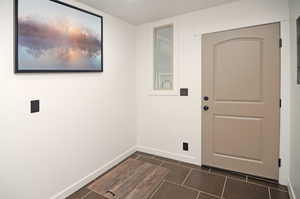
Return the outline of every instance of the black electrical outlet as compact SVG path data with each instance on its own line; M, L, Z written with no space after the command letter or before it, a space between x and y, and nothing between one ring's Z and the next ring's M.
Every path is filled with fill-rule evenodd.
M32 101L31 102L31 113L36 113L40 111L40 101L38 100L34 100Z
M188 93L188 88L181 88L180 91L180 96L188 96L189 92Z
M183 145L183 149L184 151L188 151L189 150L189 146L188 143L184 142Z

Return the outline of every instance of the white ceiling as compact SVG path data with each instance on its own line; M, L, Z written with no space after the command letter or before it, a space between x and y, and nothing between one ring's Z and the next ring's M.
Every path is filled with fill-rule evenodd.
M79 1L112 15L120 18L132 24L137 25L158 20L198 10L215 6L222 4L231 2L237 0L77 0Z

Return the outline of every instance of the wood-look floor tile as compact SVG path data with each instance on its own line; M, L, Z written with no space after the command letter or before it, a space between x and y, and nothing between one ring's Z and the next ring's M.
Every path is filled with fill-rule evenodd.
M281 190L270 189L271 197L271 199L290 199L288 192L280 191Z
M245 181L246 181L246 175L243 175L238 173L227 171L220 169L212 168L211 171L211 173L219 175L227 176L227 177L240 180Z
M136 159L138 160L149 163L156 165L159 165L157 166L161 165L162 161L152 158L141 156Z
M74 193L65 199L80 199L84 196L89 192L91 191L87 188L85 187L81 189Z
M163 157L158 156L154 156L154 158L164 162L176 164L180 164L180 161L175 160Z
M113 196L119 199L147 199L150 195L162 181L167 175L169 170L163 167L158 166L154 164L146 162L152 159L150 158L144 157L141 160L129 159L105 175L90 184L88 188L93 191L107 198L114 198ZM161 161L155 160L159 162Z
M195 169L204 171L208 171L210 169L208 167L202 166L197 165L184 162L180 162L179 164L183 166Z
M105 191L107 191L108 190L115 194L117 198L124 199L125 199L127 195L137 187L143 180L147 178L147 176L151 173L157 168L155 165L147 163L145 163L139 167L135 169L135 171L132 175L127 177L126 179L118 181L114 181L114 179L113 179L108 183L114 183L110 186L111 187ZM102 194L107 197L111 196L110 192L106 194ZM97 193L104 193L102 192L98 192L97 190Z
M139 184L127 195L123 198L126 199L147 199L156 189L161 183L162 181L168 173L168 169L161 167L156 166L154 171L152 172L148 172L148 173L145 178L143 178Z
M138 152L135 153L136 155L150 158L154 158L155 156L151 154L146 153L138 151Z
M246 177L239 174L217 169L211 169L211 173L208 174L209 168L178 161L141 152L136 152L120 164L91 183L65 199L89 199L108 199L88 188L101 188L106 189L110 188L122 195L123 199L146 199L154 192L152 199L220 199L212 195L221 196L223 191L225 180L225 176L228 177L226 183L223 196L224 199L269 199L269 187L270 191L271 199L289 199L289 196L287 187L273 182L251 177L248 178L248 183L244 182ZM146 169L142 177L136 177L136 181L141 183L125 183L127 185L120 187L116 184L112 185L95 183L98 179L111 178L122 181L123 177L125 182L126 175L132 175L136 172L125 166L132 159L141 163L131 163L131 166L139 167L144 164L152 164L151 169ZM132 184L134 188L133 191L127 193L126 190ZM167 180L160 184L163 179ZM163 169L156 172L158 168ZM117 190L112 187L119 187ZM161 164L161 168L156 166ZM112 173L117 170L117 174ZM184 186L180 185L184 182ZM157 186L161 184L159 188ZM196 191L198 189L200 193Z
M140 161L133 159L128 159L128 160L118 166L98 179L93 182L88 188L100 194L104 194L109 190L113 189L114 186L115 188L117 184L121 184L128 180L128 178L136 173L138 168L142 167L144 163Z
M107 198L94 192L89 192L91 193L87 194L88 195L83 198L85 199L107 199Z
M169 169L169 172L165 179L169 181L174 183L179 184L183 183L183 182L188 174L190 170L190 168L184 167L177 164L170 163L166 162L164 162L161 166L165 168Z
M253 184L248 183L236 180L230 179L228 179L226 183L224 194L224 198L229 199L269 199L269 193L267 188Z
M196 170L192 170L191 174L190 174L185 183L185 185L199 190L204 192L218 196L221 196L226 178L224 176L216 175L211 174L206 172Z
M167 182L164 182L159 189L151 198L152 199L197 199L197 196L198 192L194 190L186 188L182 186Z
M197 199L221 199L218 197L209 195L204 193L200 193Z
M137 153L135 153L130 156L129 157L129 158L136 159L139 157Z

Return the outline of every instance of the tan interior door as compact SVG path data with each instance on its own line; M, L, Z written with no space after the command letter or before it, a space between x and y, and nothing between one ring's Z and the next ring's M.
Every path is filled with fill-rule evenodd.
M280 36L280 24L276 23L228 31L207 34L203 35L202 44L202 91L203 95L202 130L202 144L203 148L202 155L204 165L231 170L277 180L279 176L278 161L279 156L280 88L280 48L279 44Z

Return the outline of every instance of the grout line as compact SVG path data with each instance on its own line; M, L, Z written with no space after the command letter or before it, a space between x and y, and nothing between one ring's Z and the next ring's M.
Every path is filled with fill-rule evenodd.
M198 192L201 191L195 188L191 187L190 187L186 185L178 184L173 182L167 181L165 182L167 182L171 184L172 184L183 187L184 188L188 189Z
M196 199L199 199L200 197L200 191L198 191L198 193L196 197Z
M209 193L202 191L199 192L210 196L212 197L219 198L221 197L210 193Z
M213 172L209 172L201 170L198 170L199 172L208 173L211 175L216 176L225 177L225 178L229 176L225 175L224 175ZM233 179L234 179L236 178L231 178ZM230 178L232 177L228 177ZM241 179L240 181L242 181Z
M181 184L182 185L184 185L188 178L191 174L193 169L191 167L185 178Z
M165 161L165 163L166 163L178 166L190 169L193 169L190 167L186 166L179 163L169 161ZM199 169L199 171L200 171L200 170Z
M80 198L82 199L86 198L88 194L92 192L91 190L83 196Z
M160 165L157 166L161 166L165 163L183 167L189 169L189 171L184 180L181 184L174 183L167 180L163 180L160 185L156 188L156 190L152 192L149 196L149 199L151 199L161 187L163 183L167 182L173 184L184 187L185 188L196 191L198 193L198 197L196 199L200 196L200 193L202 193L215 197L220 198L220 196L202 191L198 189L188 186L184 185L188 178L191 174L193 170L196 170L200 172L212 174L211 175L221 176L225 177L224 187L223 188L221 198L222 198L225 191L226 181L227 183L228 177L229 176L219 174L217 173L213 173L211 168L210 168L207 170L208 171L195 168L195 169L186 165L182 164L181 165L181 161L168 161L167 159L165 160L160 159L159 156L154 156L147 156L150 159L161 161ZM138 159L146 156L140 155L138 153L136 159ZM248 179L248 176L246 176L246 183Z
M179 184L165 180L162 181L155 191L154 191L149 195L149 199L151 199L154 195L160 189L163 184L163 183L168 182L172 184L173 184L184 187L185 188L196 191L198 194L196 199L200 196L200 193L204 193L208 195L210 195L214 197L218 197L219 199L219 196L202 191L198 190L198 189L183 185L191 174L192 172L192 170L196 170L200 172L206 173L210 173L211 172L211 168L210 168L207 170L208 171L195 168L190 167L186 165L181 164L181 162L179 161L171 161L159 159L159 156L153 156L155 155L148 157L150 159L154 159L162 162L157 166L161 166L165 163L167 163L183 167L189 169L189 171L186 176L184 180L181 184ZM91 192L97 193L97 194L101 195L93 190L89 189L89 192L88 192L83 196L80 198L82 199L86 198ZM145 157L145 156L138 154L136 154L136 158L132 158L137 160L140 158ZM104 175L110 172L113 168L112 169L104 174ZM90 182L91 183L97 180L97 177L96 179ZM183 161L182 163L184 163ZM213 172L212 174L214 174Z
M179 186L184 187L184 188L192 190L198 192L203 193L207 195L209 195L213 197L220 198L220 196L213 194L203 191L200 190L189 186L185 185L178 184L167 180L165 180L165 182Z
M201 191L195 188L191 187L190 187L186 185L181 185L174 183L174 184L182 187L188 189L198 192ZM171 183L171 182L170 181L170 183Z
M209 174L223 177L226 177L230 179L237 180L235 181L247 182L246 176L240 176L242 177L246 177L244 178L240 178L232 176L226 174L222 174L214 172L212 172Z
M202 193L215 197L222 199L224 199L225 187L226 189L227 181L232 178L230 176L229 176L216 173L212 172L212 168L208 168L208 170L203 170L187 166L188 165L180 164L185 162L177 161L168 161L168 159L164 160L163 160L159 158L161 156L156 156L152 155L147 158L161 161L161 163L157 166L161 166L165 163L183 167L189 169L189 171L181 184L178 184L164 179L156 189L149 195L149 199L153 198L154 195L158 192L162 185L166 182L176 185L181 186L188 189L196 191L198 192L196 199L200 199L200 194ZM191 174L193 170L200 171L198 172L208 173L212 175L221 176L225 177L224 185L222 191L221 196L220 196L202 191L198 189L185 185L184 185ZM263 187L268 189L269 197L269 199L271 199L271 189L273 189L284 192L288 192L285 190L283 190L279 188L274 188L267 185L265 185L249 181L249 177L248 175L244 175L246 178L246 184L247 183L253 184L258 186ZM89 193L93 192L91 189L87 194L80 198L82 199L86 198ZM145 156L137 154L137 157L134 159L138 159ZM242 180L233 178L231 179L240 181L245 182L244 180Z
M158 187L153 191L154 192L150 194L149 199L151 199L158 191L166 181L164 180L162 180L162 181Z
M225 189L228 177L226 177L225 180L222 192L221 197L222 199L225 191Z
M158 159L162 156L158 156L150 154L148 155L152 155L153 156L149 158L152 159L154 159L162 161L160 165L158 166L162 166L162 164L166 163L180 166L185 168L194 169L201 172L204 172L219 176L227 177L231 179L240 181L245 182L244 180L232 177L225 175L220 174L212 172L212 168L209 168L208 171L203 170L186 166L187 165L184 165L180 164L185 162L179 161L176 162L165 160ZM253 182L249 182L249 177L248 175L244 175L246 178L246 183L250 183L255 185L267 188L270 187L272 189L284 192L288 192L288 191L278 188L274 188L267 185L263 185L258 183ZM266 180L267 183L273 183L273 182ZM261 179L257 178L253 177L256 179L260 180ZM141 155L136 155L139 156L143 156ZM138 158L139 157L135 158L138 159ZM149 153L144 153L147 154ZM172 160L174 159L169 159ZM200 165L199 167L201 167Z

